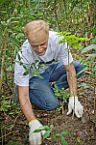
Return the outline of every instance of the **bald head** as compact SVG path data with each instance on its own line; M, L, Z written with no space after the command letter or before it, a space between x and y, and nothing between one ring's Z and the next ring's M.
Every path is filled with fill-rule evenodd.
M24 29L24 31L28 37L29 33L36 33L40 31L40 30L44 30L47 34L49 30L49 26L48 23L42 20L36 20L32 21L27 24L26 25Z
M49 31L49 27L48 25L45 21L41 20L35 20L33 21L32 21L25 26L24 32L25 32L29 42L31 45L33 50L39 55L43 55L46 51L48 43Z

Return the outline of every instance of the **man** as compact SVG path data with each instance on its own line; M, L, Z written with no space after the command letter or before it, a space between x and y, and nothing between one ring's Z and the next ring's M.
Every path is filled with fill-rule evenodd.
M23 43L22 47L22 51L17 54L15 65L15 70L14 79L15 83L18 88L18 94L19 100L21 107L22 110L29 123L30 130L29 131L29 140L31 145L37 145L41 144L41 133L46 133L44 132L34 133L34 129L35 130L43 126L35 116L32 109L32 104L34 104L40 108L42 109L49 110L49 111L54 109L60 105L60 104L59 100L55 97L53 89L51 84L56 84L58 88L59 89L63 88L67 89L69 85L70 92L70 96L68 106L68 110L67 115L68 115L74 110L75 115L79 118L82 117L83 111L83 107L78 99L77 94L77 90L76 73L80 72L83 68L83 66L79 63L73 63L73 59L71 54L70 52L68 57L68 54L67 43L58 44L61 38L57 36L57 32L49 31L49 27L47 23L45 21L41 20L36 20L27 24L24 29L26 35L28 39ZM40 65L36 65L38 64L43 64L45 65L41 68L40 66L40 76L34 76L34 69ZM27 72L25 76L24 73L26 72L27 69ZM75 99L75 104L74 102Z

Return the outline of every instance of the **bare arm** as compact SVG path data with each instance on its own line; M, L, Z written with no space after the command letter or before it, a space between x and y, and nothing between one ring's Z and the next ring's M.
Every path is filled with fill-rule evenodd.
M36 119L32 109L32 105L29 98L29 87L22 86L24 87L20 86L18 87L19 95L19 100L21 107L22 110L24 114L28 121L29 122L32 120Z
M65 66L66 71L67 75L67 78L69 86L71 96L77 96L77 86L76 73L75 68L73 63L71 63L70 66L66 65Z

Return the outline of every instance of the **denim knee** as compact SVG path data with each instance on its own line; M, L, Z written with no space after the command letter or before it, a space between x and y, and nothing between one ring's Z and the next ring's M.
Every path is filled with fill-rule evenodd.
M49 111L54 109L59 106L59 102L55 95L54 94L54 93L51 88L51 87L48 82L47 83L44 79L36 78L38 77L34 78L31 79L29 84L31 85L29 86L30 88L29 94L31 102L35 105L42 109Z
M44 107L45 110L50 111L54 110L55 109L60 106L60 104L59 100L55 100L54 102L51 102Z

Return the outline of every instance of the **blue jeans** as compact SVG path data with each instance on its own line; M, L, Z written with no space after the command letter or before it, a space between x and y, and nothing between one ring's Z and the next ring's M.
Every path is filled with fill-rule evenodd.
M58 99L55 95L51 85L50 86L50 82L55 82L56 86L57 84L58 89L65 88L65 89L68 88L68 85L66 73L64 66L64 65L57 63L59 64L53 64L48 67L45 71L45 72L41 74L42 78L38 77L32 77L29 82L29 94L31 103L34 104L40 108L45 110L49 111L54 109L60 105L60 103ZM77 78L80 78L78 77L82 76L83 70L84 70L84 66L78 62L74 62L75 70L76 70L76 74L78 74L79 72L79 74Z

